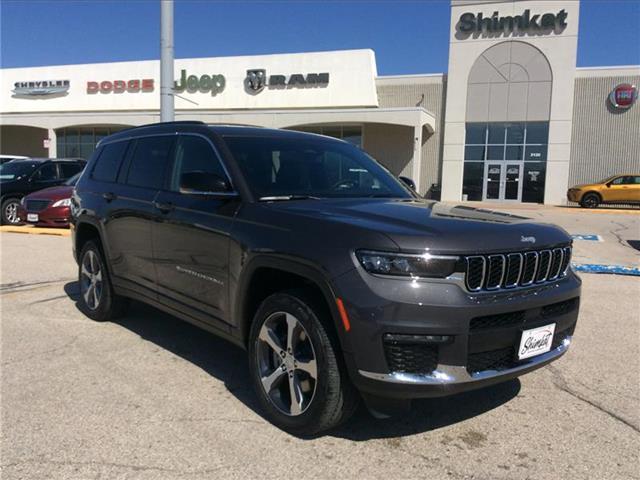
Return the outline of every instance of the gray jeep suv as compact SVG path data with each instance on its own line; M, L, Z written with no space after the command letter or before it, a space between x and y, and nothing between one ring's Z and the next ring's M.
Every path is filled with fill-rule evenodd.
M578 315L580 281L570 267L571 239L563 229L516 216L424 200L360 149L343 141L307 133L236 126L212 126L197 122L178 122L144 126L120 132L102 140L78 182L72 200L73 248L79 266L80 308L93 320L108 320L123 314L130 298L143 301L234 342L248 351L249 373L264 414L279 427L302 436L332 428L349 417L361 398L375 415L386 415L406 408L412 398L449 395L511 379L549 363L564 354L570 344Z

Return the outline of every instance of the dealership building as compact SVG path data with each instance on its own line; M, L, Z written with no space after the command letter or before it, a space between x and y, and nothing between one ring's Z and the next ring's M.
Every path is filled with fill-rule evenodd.
M448 73L378 76L374 51L353 50L253 56L183 59L175 60L175 120L199 120L209 123L243 124L308 131L338 137L360 146L394 173L413 178L420 193L440 190L442 200L496 201L565 204L567 187L618 173L640 173L640 107L634 105L640 80L640 66L575 68L579 26L579 1L492 1L452 0L451 7ZM101 138L120 129L159 121L159 60L7 69L1 70L0 149L2 154L88 158Z

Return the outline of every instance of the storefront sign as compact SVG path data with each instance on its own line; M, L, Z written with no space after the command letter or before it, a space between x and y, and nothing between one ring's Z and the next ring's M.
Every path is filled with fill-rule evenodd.
M187 91L191 93L196 92L210 92L213 97L225 90L226 80L224 76L219 74L215 74L211 75L205 74L199 77L195 75L187 75L187 72L184 68L181 72L180 80L174 82L174 91L179 93L182 92Z
M14 82L13 96L46 96L60 94L65 94L69 91L70 81L68 80L47 80L43 81Z
M293 74L288 77L284 75L273 75L267 76L266 69L252 69L247 71L247 75L245 79L245 87L248 92L254 94L261 92L265 87L274 88L299 87L323 87L329 85L329 73L309 73L305 75L301 74Z
M87 93L91 94L102 93L106 94L111 93L120 93L127 92L131 93L146 92L150 92L154 90L154 79L135 79L126 81L121 80L90 81L87 82Z
M479 33L509 33L515 31L524 32L528 31L533 32L548 32L552 30L561 31L568 25L566 21L568 14L564 9L560 10L557 14L549 13L531 15L530 9L526 9L522 15L510 16L499 16L499 12L495 11L490 17L484 17L481 12L476 15L469 12L461 14L457 27L460 32L468 34L476 32Z
M628 84L620 84L616 86L609 96L609 100L612 106L619 109L628 109L634 104L638 96L638 91L635 85Z

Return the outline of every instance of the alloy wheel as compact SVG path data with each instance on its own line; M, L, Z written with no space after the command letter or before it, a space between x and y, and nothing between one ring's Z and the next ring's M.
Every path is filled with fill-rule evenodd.
M92 250L87 250L82 260L81 269L81 276L80 280L81 286L81 293L87 306L91 310L95 310L99 307L103 289L103 278L99 260L96 253Z
M18 214L18 202L9 202L5 207L5 217L10 224L17 224L20 220Z
M597 206L598 205L598 201L596 196L592 195L588 195L584 200L585 205L589 208L593 208Z
M305 412L313 401L317 384L318 377L316 356L308 333L300 321L292 314L285 312L277 312L270 315L264 322L260 330L256 347L257 362L262 387L266 395L274 406L283 413L290 416L298 416Z

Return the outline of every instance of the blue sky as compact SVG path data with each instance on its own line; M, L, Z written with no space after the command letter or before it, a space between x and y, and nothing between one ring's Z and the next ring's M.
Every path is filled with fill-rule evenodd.
M422 1L323 1L270 1L236 2L175 0L175 52L177 58L224 56L362 48L372 48L376 53L378 72L382 74L438 73L447 71L448 50L449 2L440 0ZM88 1L0 0L0 66L17 67L150 59L159 58L159 0L98 0ZM582 0L577 66L617 65L640 64L640 0Z

